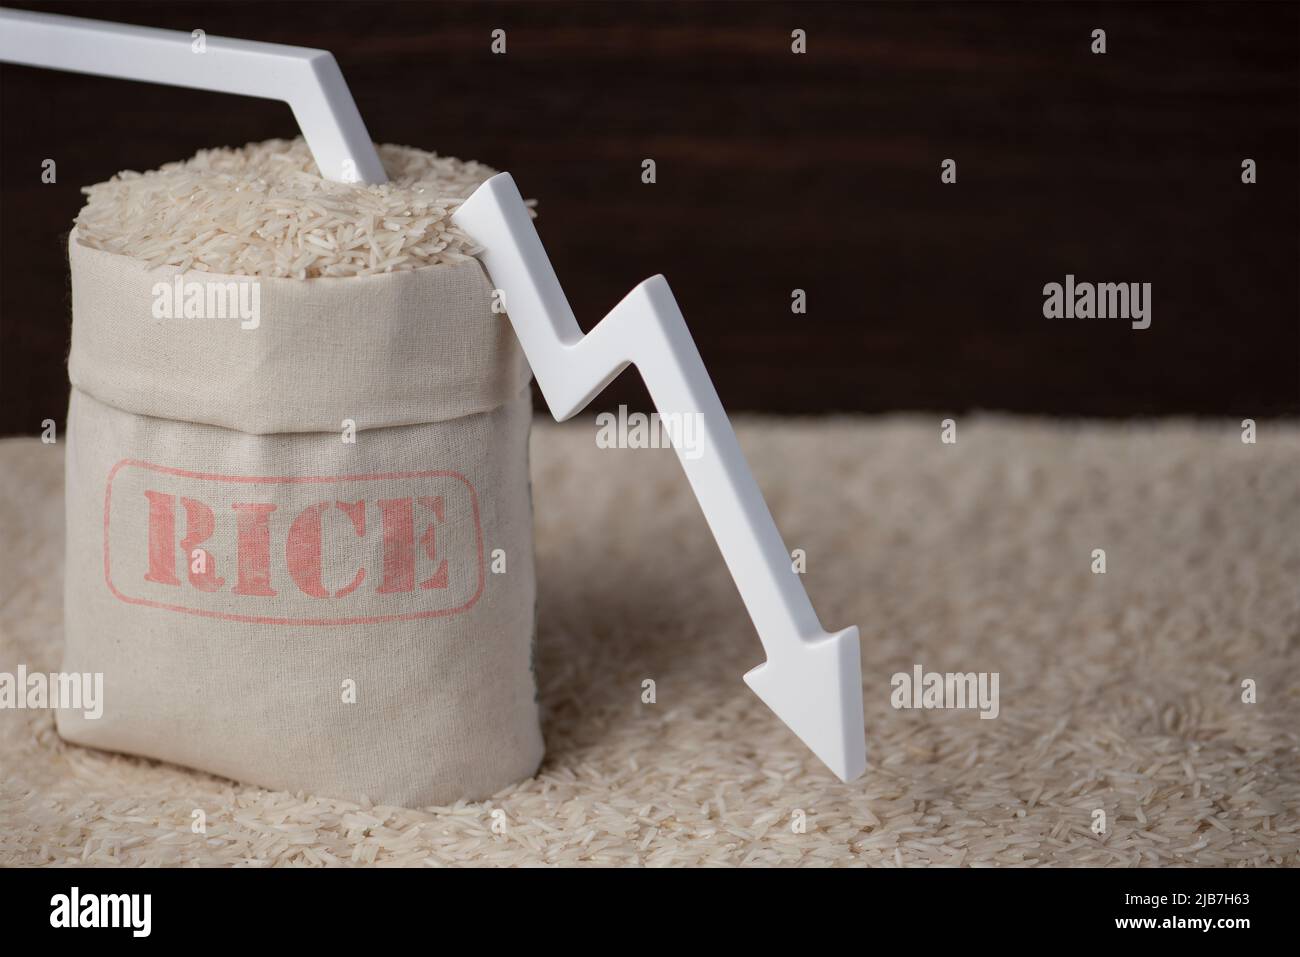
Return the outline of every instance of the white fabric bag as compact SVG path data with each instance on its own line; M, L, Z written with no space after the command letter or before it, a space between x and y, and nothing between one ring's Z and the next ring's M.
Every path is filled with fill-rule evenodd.
M81 245L70 237L73 322L67 455L66 671L104 674L102 718L60 709L58 731L76 743L169 761L270 788L413 807L483 797L536 771L543 751L531 665L535 596L527 443L531 416L528 367L506 319L490 312L491 287L477 261L364 277L296 280L187 273Z

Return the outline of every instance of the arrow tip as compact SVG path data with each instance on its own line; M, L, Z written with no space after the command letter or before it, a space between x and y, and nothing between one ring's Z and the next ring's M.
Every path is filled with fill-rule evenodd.
M856 627L850 627L840 632L800 644L794 651L772 658L744 675L745 681L766 705L843 781L849 782L865 771L866 755L861 686L859 635Z

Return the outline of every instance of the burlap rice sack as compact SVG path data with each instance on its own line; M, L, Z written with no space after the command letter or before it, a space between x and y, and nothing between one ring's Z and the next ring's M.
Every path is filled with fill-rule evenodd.
M472 261L372 276L319 279L260 278L251 297L247 279L161 267L80 244L70 240L73 322L67 462L66 671L104 674L104 712L98 720L60 709L57 728L69 741L170 761L271 788L410 806L480 798L535 771L542 753L531 661L535 593L528 472L529 371L507 322L490 311L491 291L482 268ZM213 315L225 293L229 303L259 304L255 323L244 313ZM194 300L220 283L227 292Z

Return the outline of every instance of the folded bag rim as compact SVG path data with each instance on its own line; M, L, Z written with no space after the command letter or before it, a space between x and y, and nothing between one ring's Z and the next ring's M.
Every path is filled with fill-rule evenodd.
M213 425L251 434L338 432L349 421L357 430L443 421L495 409L516 397L532 375L506 316L492 312L493 289L478 260L359 277L295 278L240 276L150 265L144 260L83 245L73 228L68 239L73 315L69 376L73 386L104 403L135 414ZM196 282L208 309L186 319L182 300L194 293ZM220 309L223 294L230 312Z

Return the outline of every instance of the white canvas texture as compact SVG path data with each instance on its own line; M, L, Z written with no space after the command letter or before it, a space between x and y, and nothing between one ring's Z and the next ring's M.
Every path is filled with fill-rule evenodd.
M490 313L491 288L478 263L348 279L261 279L258 328L242 329L238 318L154 318L158 284L177 273L70 241L73 313L66 479L65 671L104 674L102 718L60 709L58 731L81 744L169 761L270 788L412 807L482 798L534 772L543 756L532 665L535 589L527 447L531 415L527 366L506 319ZM356 422L356 443L343 442L343 420ZM190 272L184 281L237 279Z

